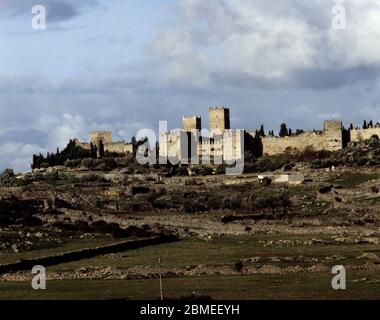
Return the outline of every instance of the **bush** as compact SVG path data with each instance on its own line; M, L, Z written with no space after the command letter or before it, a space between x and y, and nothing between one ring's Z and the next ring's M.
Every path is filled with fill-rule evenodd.
M80 159L70 160L70 159L65 161L64 166L70 168L76 168L80 166L82 162L82 160Z
M279 156L264 156L258 159L256 163L256 167L257 171L262 172L271 171L275 171L280 169L286 164L290 162L290 161L280 154Z
M22 220L22 224L27 227L31 227L42 226L43 224L42 220L36 217L29 215L25 215Z
M193 174L193 175L200 176L204 176L211 175L213 172L213 168L209 166L206 166L200 165L198 166L193 166L192 165L191 170Z
M275 214L276 207L277 208L281 208L282 206L284 214L288 213L287 212L287 208L291 206L292 204L289 196L287 192L280 191L276 190L271 190L269 191L265 191L261 193L257 196L253 195L253 207L259 209L266 209L270 208L272 209L272 213Z
M94 163L94 159L90 158L87 158L83 159L81 164L82 166L87 168L89 169L93 168Z
M13 169L5 169L1 175L0 173L0 187L16 187L21 186L26 184L26 181L24 180L17 179L14 173Z
M360 166L365 166L367 164L368 160L369 160L367 156L362 156L358 158L357 161L357 165Z
M94 231L102 233L111 234L112 234L119 229L119 225L115 223L108 223L103 220L98 220L100 221L93 222L91 226Z
M235 266L234 265L236 271L240 273L242 272L244 267L242 262L240 261L236 263Z

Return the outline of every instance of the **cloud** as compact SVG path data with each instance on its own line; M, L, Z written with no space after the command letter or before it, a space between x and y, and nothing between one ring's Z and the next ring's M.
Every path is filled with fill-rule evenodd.
M97 15L77 20L85 28L82 33L70 27L58 37L44 33L36 33L32 39L27 34L17 39L9 38L8 65L0 77L0 99L3 106L0 110L0 141L7 146L8 154L0 164L1 168L15 165L19 168L28 168L32 154L40 151L55 151L56 147L63 148L69 139L76 137L87 141L89 131L100 129L112 130L116 139L128 140L142 128L158 129L158 120L168 120L170 129L180 127L182 115L195 114L202 116L202 125L207 128L207 111L210 106L225 105L231 108L232 128L256 129L263 122L266 129L278 130L281 123L285 122L293 129L321 129L325 117L340 117L345 123L354 122L361 124L363 118L379 119L380 83L379 78L380 54L380 16L379 1L367 0L347 0L343 2L347 10L347 30L335 31L331 29L331 10L335 2L331 0L282 0L274 5L266 0L178 0L171 11L160 13L162 23L143 33L150 35L126 46L116 40L125 37L126 19L121 13L125 2L119 1L115 7L110 4L106 16L108 23L100 30L96 26ZM98 6L97 1L46 0L58 28L63 26L57 23L73 19ZM32 0L9 1L4 12L30 16ZM133 28L133 39L142 37L139 32L143 25L135 24ZM135 48L136 43L145 43L143 47ZM23 61L34 62L24 66ZM28 38L27 46L22 43Z
M0 169L11 168L15 170L15 172L24 172L30 170L31 158L31 154L45 153L47 149L44 149L36 145L10 141L2 144L0 144L0 149L2 155L0 159Z
M41 0L36 3L36 1L30 0L13 0L10 2L5 2L4 5L5 12L9 14L11 17L24 16L30 16L32 8L37 4L42 5L46 8L47 14L48 23L52 24L64 21L70 20L82 14L92 8L101 6L100 5L97 0L83 0L79 1L71 0Z
M336 3L327 0L295 1L283 1L274 7L271 3L259 0L254 1L234 0L216 1L182 0L177 8L179 17L174 23L158 32L151 47L159 64L163 81L185 85L226 85L229 80L229 86L239 86L244 82L267 88L303 86L316 89L324 87L337 87L362 81L368 77L375 78L380 75L380 6L378 1L365 0L361 1L348 0L344 2L347 13L347 30L332 30L331 10Z
M77 115L73 115L65 113L61 116L53 114L40 114L31 124L17 127L7 129L0 132L1 141L7 141L0 146L2 157L0 163L0 169L7 167L11 167L18 171L24 172L30 169L30 164L33 154L50 152L55 151L58 146L61 149L65 147L70 139L77 138L86 138L88 134L87 129L92 126L85 122L81 116Z

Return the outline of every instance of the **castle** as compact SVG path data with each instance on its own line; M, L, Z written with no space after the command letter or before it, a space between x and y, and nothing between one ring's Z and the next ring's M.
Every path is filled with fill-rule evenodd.
M76 145L88 150L90 150L92 145L96 148L98 156L100 156L101 143L103 146L104 152L117 153L123 153L125 154L134 152L133 144L122 141L112 141L112 131L95 131L90 133L90 142L81 142L76 139L75 140Z
M177 159L177 162L198 164L200 158L204 164L204 159L214 161L214 163L222 163L219 161L232 162L244 157L244 152L250 152L258 156L265 155L274 155L283 153L290 148L302 151L309 147L316 151L335 151L343 149L350 142L355 142L368 139L375 135L380 136L380 126L370 128L345 130L341 121L333 120L328 120L324 121L324 128L320 131L299 132L282 137L271 135L266 135L257 131L231 129L230 122L230 110L225 107L209 108L209 130L202 129L201 124L201 118L197 116L183 117L183 129L162 133L160 136L160 158Z
M201 123L201 118L197 116L183 117L183 130L176 130L168 132L164 132L160 134L159 152L160 159L168 158L172 163L176 161L186 163L190 157L190 163L199 163L199 159L202 158L202 163L206 163L211 160L215 162L230 161L234 161L243 156L244 150L244 143L239 131L230 129L230 117L229 108L209 108L210 127L210 131L202 129Z
M246 151L258 156L265 155L274 155L283 153L290 148L302 151L309 147L316 151L335 151L343 149L350 142L356 142L368 139L375 135L380 136L380 125L373 126L361 129L357 128L344 129L341 121L333 120L324 120L324 128L320 131L297 132L296 134L289 134L282 137L272 135L266 135L262 132L250 130L236 129L231 129L229 108L223 107L209 108L209 129L203 129L201 117L197 116L183 116L181 129L160 133L159 142L159 152L160 164L169 159L172 164L177 163L206 164L210 163L219 164L225 162L231 164L243 158ZM136 154L135 145L122 141L112 141L112 133L108 131L95 131L90 134L90 142L81 142L76 139L76 144L85 149L91 149L91 145L97 148L98 155L102 144L105 152L126 153Z

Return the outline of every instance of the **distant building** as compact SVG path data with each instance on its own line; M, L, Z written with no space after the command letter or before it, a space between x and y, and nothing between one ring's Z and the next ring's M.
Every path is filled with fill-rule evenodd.
M91 150L91 143L95 147L99 156L100 149L102 143L105 152L109 152L122 153L126 154L129 153L133 154L134 150L133 145L124 141L112 141L112 131L95 131L90 133L90 142L81 142L76 139L75 141L77 145L85 149Z
M209 108L209 134L205 136L201 126L201 118L197 116L187 117L183 117L183 131L180 130L162 133L160 139L160 157L175 159L183 163L197 163L197 158L213 161L217 160L231 162L238 160L247 151L251 152L257 155L274 155L283 153L289 148L297 149L302 151L311 146L316 151L324 150L333 151L342 149L344 144L343 129L342 122L334 120L326 120L324 123L324 131L303 132L285 137L267 136L259 136L253 131L231 129L230 122L230 110L225 107ZM358 140L359 133L353 132L353 136ZM359 132L363 136L370 135L362 132ZM377 130L380 136L380 128Z

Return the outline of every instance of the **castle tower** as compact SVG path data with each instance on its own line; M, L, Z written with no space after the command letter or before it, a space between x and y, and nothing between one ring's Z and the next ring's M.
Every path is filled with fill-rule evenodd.
M103 144L110 143L112 142L112 132L110 131L96 131L90 133L90 142L94 145L99 145L101 140Z
M183 128L187 135L188 146L187 150L187 154L191 160L190 160L192 164L197 164L199 163L198 156L198 150L200 138L201 124L201 118L196 116L193 116L189 117L183 117Z
M96 131L90 133L90 141L97 149L98 158L100 155L100 145L102 141L103 147L106 143L107 144L112 142L112 132L110 131Z
M325 146L325 150L332 151L340 150L342 149L344 144L343 139L343 126L341 121L333 120L327 120L325 121L324 122L324 128Z
M324 122L324 130L325 132L330 131L341 131L343 126L341 121L333 120L327 120L325 121Z
M183 119L183 127L184 131L189 132L191 132L195 130L201 130L201 118L197 116L193 116L189 117L184 116Z
M211 108L209 109L210 131L211 136L213 136L218 132L222 134L225 132L223 131L230 129L230 112L228 108L222 107L219 107L215 108Z

